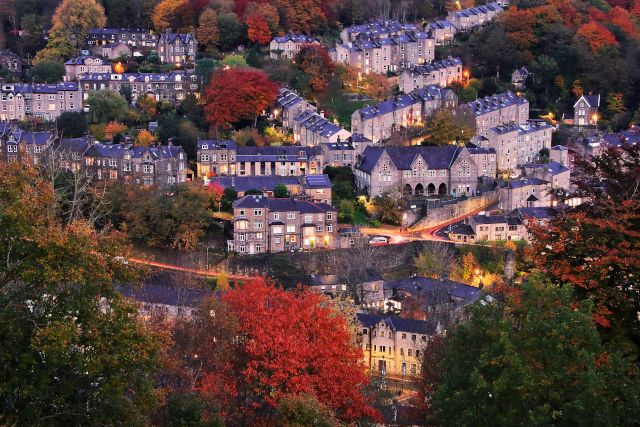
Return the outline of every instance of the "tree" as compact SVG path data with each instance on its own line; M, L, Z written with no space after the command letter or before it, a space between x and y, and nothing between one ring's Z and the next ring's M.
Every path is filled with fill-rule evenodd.
M594 53L598 52L602 48L608 46L619 46L619 45L614 35L605 27L601 24L593 20L591 20L578 28L575 36L578 40L582 40L586 42Z
M327 88L330 76L336 68L326 49L320 45L316 44L306 44L301 47L299 52L295 55L295 62L299 69L309 77L309 84L314 91L321 92Z
M247 17L255 13L263 17L266 21L272 34L276 34L278 32L280 24L280 16L277 7L271 4L267 3L263 3L259 4L254 2L248 4L245 12L245 16Z
M378 420L380 416L368 403L361 390L367 382L360 349L352 344L345 319L330 306L324 303L324 298L307 290L285 291L267 283L261 277L247 281L222 295L221 302L209 301L201 310L197 320L203 324L202 335L195 341L200 343L197 355L202 355L202 377L196 387L206 401L220 409L228 424L252 424L273 414L282 400L293 394L310 394L333 411L340 420L351 422L363 418ZM287 342L296 342L295 346L286 345Z
M47 61L39 61L29 71L29 76L34 83L56 83L62 81L65 74L65 68L63 64L59 62Z
M62 137L69 138L75 138L84 136L88 132L88 128L86 120L82 113L78 112L63 112L56 121L56 129Z
M331 410L319 402L316 398L311 395L290 395L282 398L279 403L275 415L276 425L290 427L304 426L315 427L337 427L341 425Z
M216 280L216 290L219 291L227 291L230 289L230 285L226 271L222 271Z
M271 30L266 20L263 16L258 13L253 13L246 18L247 31L248 39L252 42L259 45L264 45L268 44L271 40L272 36Z
M500 426L523 425L573 425L594 424L633 425L640 415L640 386L637 367L622 358L618 351L605 352L591 318L592 307L588 301L575 304L571 288L553 286L531 276L520 292L506 298L505 303L485 300L471 309L471 321L459 324L447 334L444 356L438 365L443 377L436 387L433 403L434 423L440 425L493 425Z
M158 104L154 97L147 95L142 95L137 98L136 106L140 111L142 115L142 121L147 122L153 120L156 116L158 109Z
M435 112L433 116L427 123L427 134L422 145L446 145L454 143L464 143L474 135L472 128L461 118L454 116L453 112L449 110L440 110Z
M129 106L125 99L118 93L108 90L102 90L100 91L90 92L87 99L87 103L89 107L89 115L91 123L106 123L112 121L124 121L128 116L129 110Z
M400 225L402 218L401 206L400 198L394 197L386 193L374 198L372 202L376 216L377 216L378 220L384 223L395 225Z
M196 61L195 73L200 79L202 83L203 87L209 84L212 75L217 65L217 61L213 59L207 58L203 58Z
M270 81L262 71L240 68L225 69L217 72L205 90L205 111L206 121L217 129L229 128L231 124L243 120L253 119L255 125L258 115L265 109L273 103L277 95L278 88L276 84Z
M122 123L114 121L110 121L105 127L104 130L104 134L105 138L109 140L113 140L116 135L120 135L124 134L127 130L127 126Z
M621 347L633 346L628 350L637 353L637 347L640 343L640 326L637 315L640 308L640 290L636 285L640 270L640 238L640 196L637 190L640 186L640 146L622 143L619 147L606 147L601 154L590 159L579 160L576 164L577 175L574 181L578 197L585 201L581 205L567 210L557 217L546 227L533 227L535 263L557 284L568 284L575 288L577 297L594 301L594 319L608 338Z
M136 145L139 146L148 147L153 144L156 140L156 138L154 134L153 134L149 131L145 129L142 129L138 134L136 138Z
M162 0L155 8L152 19L154 27L158 32L164 32L168 27L177 32L188 32L193 28L194 20L194 12L188 0Z
M107 231L98 232L82 217L65 226L61 224L53 186L39 177L35 169L16 164L0 164L0 247L3 263L0 273L0 399L4 402L3 422L13 425L83 425L101 423L116 425L144 425L156 401L154 373L159 366L159 349L164 343L139 321L135 306L121 297L114 284L135 281L136 272L130 265L121 261L129 255L121 234Z
M91 28L100 28L105 26L106 20L104 9L96 0L63 0L56 9L52 19L52 26L49 36L47 47L44 51L39 52L34 61L36 63L48 58L66 59L71 57L79 44L83 43L88 33Z
M278 184L275 186L274 193L274 197L279 198L285 198L289 197L289 192L287 187L283 184Z
M446 243L438 242L428 242L425 248L414 261L414 268L417 273L426 277L430 277L438 279L447 278L456 270L458 261L454 252L450 246Z
M220 51L227 52L234 50L238 45L242 43L245 32L246 33L243 26L235 13L222 13L218 15L219 43Z
M208 47L216 46L219 40L218 23L218 18L216 13L213 9L207 8L201 15L199 19L199 23L196 35L197 37L198 43Z

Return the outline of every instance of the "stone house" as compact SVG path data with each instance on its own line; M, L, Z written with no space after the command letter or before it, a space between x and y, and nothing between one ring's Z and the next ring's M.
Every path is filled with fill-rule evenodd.
M127 58L132 56L133 52L131 46L123 42L116 42L110 43L97 45L92 47L91 51L95 54L112 60L120 58Z
M462 81L463 75L462 62L460 58L456 57L450 57L440 61L434 61L403 70L400 74L399 81L399 90L406 93L432 85L438 85L442 87L450 86L452 83Z
M80 87L77 82L62 82L54 84L20 83L10 84L2 84L0 88L0 121L21 121L29 117L40 117L48 121L57 119L64 112L82 112L82 99Z
M365 362L370 371L385 375L400 377L419 376L422 359L421 358L431 335L440 332L439 326L429 321L406 319L401 317L358 313L357 317L360 327L357 340L361 346L364 354Z
M32 132L19 129L13 129L9 124L0 124L0 160L10 163L16 162L36 164L40 163L45 155L47 150L54 141L54 135L50 132Z
M180 64L191 63L195 61L197 50L197 42L194 36L190 34L183 34L173 33L169 28L158 37L156 49L162 63Z
M486 174L477 164L478 156L482 159L486 154L488 163L495 162L495 153L490 151L483 154L471 154L470 148L449 145L435 147L423 146L401 147L367 147L360 162L355 167L356 186L373 197L386 193L422 196L443 196L450 195L458 197L464 195L476 195L479 183L479 179Z
M436 111L442 109L455 109L457 105L457 97L454 92L436 85L432 85L421 89L416 90L409 94L401 94L371 106L365 107L355 111L351 117L352 132L360 134L376 143L390 138L393 133L405 128L413 126L423 126L426 120Z
M527 99L509 92L489 96L461 105L460 109L463 116L476 131L476 135L485 136L490 128L511 123L521 124L526 122L529 118L529 103Z
M76 81L79 75L87 73L111 73L112 69L112 66L110 62L100 57L83 55L69 60L65 62L65 81Z
M297 176L309 174L314 175L322 172L324 166L322 153L320 147L276 146L253 147L249 146L239 146L233 141L207 140L198 140L197 156L198 176L204 178L208 175L214 176L221 175L250 176Z
M79 75L78 78L85 101L90 91L107 90L118 92L124 87L131 88L132 98L135 102L139 96L151 96L157 101L163 101L175 103L184 100L189 94L199 98L199 89L198 78L194 73L174 72L164 73L87 73Z
M327 175L304 175L300 176L219 176L213 177L208 181L209 185L218 185L224 188L232 188L237 192L238 198L244 197L249 190L257 190L267 197L273 197L275 189L277 185L284 185L287 189L290 196L311 201L315 203L324 203L331 204L332 188Z
M155 49L157 45L158 36L149 30L141 29L109 28L94 28L89 31L86 41L86 45L90 48L97 46L118 43L123 43L133 48L140 49L145 52Z
M323 162L325 166L340 167L347 167L352 168L356 161L355 149L348 138L346 141L326 144L322 144L321 147L324 158Z
M437 20L439 21L432 22L427 25L427 31L431 32L435 40L436 45L446 45L452 43L453 40L457 32L457 28L450 22L446 20Z
M334 61L353 67L363 74L372 72L382 74L399 71L406 68L433 61L435 52L435 41L429 32L422 31L417 25L400 23L396 21L384 20L379 20L369 23L345 28L341 33L341 42L336 43L335 51L333 53Z
M308 44L321 44L317 39L301 34L292 34L290 33L283 36L274 37L269 44L270 59L286 58L292 60L300 50L303 45Z
M49 156L53 156L55 160L63 170L74 172L80 172L85 166L84 156L87 151L95 142L91 137L82 137L80 138L63 138L55 140L47 154Z
M596 95L583 95L578 99L574 105L574 111L573 116L567 115L563 117L565 123L577 126L593 126L597 124L599 118L598 111L600 104L600 94Z
M512 180L500 184L499 192L500 208L504 211L510 212L517 208L528 207L547 207L552 206L553 202L552 187L548 181L534 177L525 177L518 179Z
M525 89L526 85L526 81L531 74L526 67L522 67L517 69L512 73L511 82L515 89L521 90Z
M550 183L552 189L557 189L566 191L570 191L571 184L570 169L560 163L552 160L548 163L540 164L524 164L521 166L524 172L524 175L528 177L533 177L547 181Z
M20 75L22 71L23 67L23 62L21 57L17 54L9 49L5 49L0 51L0 68L2 68L10 71L13 73Z
M515 216L493 215L487 213L484 215L475 215L468 218L466 222L470 226L474 233L475 238L470 241L480 242L487 241L522 240L527 239L528 234L524 225L521 219Z
M284 127L290 129L294 129L294 119L304 113L309 112L316 113L316 106L300 96L294 91L284 87L279 89L279 94L276 99L275 106L272 111L272 117L276 119L280 118Z
M278 199L255 195L250 195L240 199L233 204L234 222L233 240L228 240L228 249L239 254L253 254L282 252L296 249L309 250L320 248L333 248L335 234L337 230L337 211L329 205L324 203L314 203L307 201L290 198Z
M498 163L497 166L499 171L515 170L519 165L536 161L539 156L539 152L544 148L551 149L551 144L553 128L547 122L538 120L527 120L526 122L519 124L511 122L487 129L485 138L476 138L477 145L488 148L492 148L496 151Z
M495 18L503 9L498 2L495 2L487 4L450 12L447 15L446 20L453 24L459 31L469 31L477 27L484 25Z
M336 124L331 122L321 115L314 112L316 111L306 110L293 119L293 134L295 143L304 146L316 146L324 144L336 143L347 140L351 136L351 132L348 131Z
M135 147L128 144L105 144L95 143L84 153L84 166L87 175L98 181L113 181L122 179L126 181L148 186L153 185L164 187L179 183L186 182L188 169L186 154L182 147L171 145L167 146Z

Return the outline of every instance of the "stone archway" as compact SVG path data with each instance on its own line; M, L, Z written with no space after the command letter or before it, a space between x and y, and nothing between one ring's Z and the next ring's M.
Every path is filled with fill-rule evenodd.
M443 183L439 186L438 190L438 194L442 196L447 195L447 185Z
M424 189L423 185L419 183L419 184L416 185L414 194L417 195L423 195L424 193Z
M427 192L430 196L431 195L435 194L436 190L436 188L434 184L432 183L430 183L427 188Z
M411 195L412 193L412 188L410 184L406 184L403 189L403 194L406 195Z

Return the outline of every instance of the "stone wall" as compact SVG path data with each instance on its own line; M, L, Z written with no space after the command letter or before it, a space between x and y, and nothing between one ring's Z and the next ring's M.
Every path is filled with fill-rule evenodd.
M472 197L454 204L442 207L429 209L426 216L422 217L409 227L409 231L418 231L444 224L451 220L468 214L474 211L486 208L498 202L499 196L498 191L494 191L484 192L481 196Z

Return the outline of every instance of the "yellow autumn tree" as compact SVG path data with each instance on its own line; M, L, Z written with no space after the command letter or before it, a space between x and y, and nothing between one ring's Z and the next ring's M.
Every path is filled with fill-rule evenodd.
M147 147L149 146L156 141L156 138L154 134L153 134L149 131L145 129L142 129L138 134L136 140L136 145L139 146Z
M35 63L45 60L66 59L71 57L74 53L84 42L91 28L95 28L104 27L106 23L106 18L103 6L95 0L63 0L57 8L52 18L52 26L46 48L39 52L34 59Z
M187 0L162 0L156 7L152 19L153 25L157 31L162 32L168 28L172 28L173 31L182 32L187 32L192 29L194 22L194 11Z
M216 281L216 290L219 291L227 291L230 289L230 285L226 271L222 271L218 277Z

